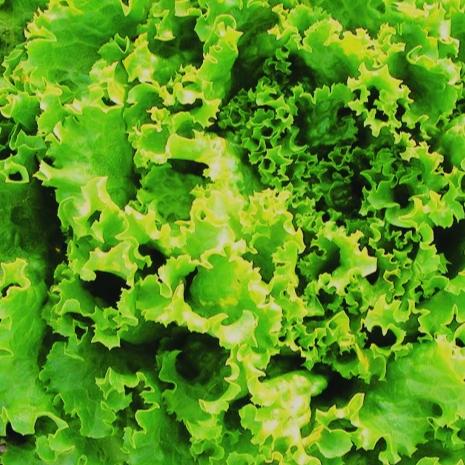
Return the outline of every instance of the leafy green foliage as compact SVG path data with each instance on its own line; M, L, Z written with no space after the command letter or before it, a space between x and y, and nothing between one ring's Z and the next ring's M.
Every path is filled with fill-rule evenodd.
M0 0L0 53L3 61L0 95L0 464L168 465L378 465L463 465L465 442L465 264L464 65L465 5L462 1L318 0L311 2L260 0L233 1L65 0Z

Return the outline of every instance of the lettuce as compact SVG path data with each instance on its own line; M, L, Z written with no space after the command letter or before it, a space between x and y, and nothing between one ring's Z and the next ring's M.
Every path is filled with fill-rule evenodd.
M265 0L230 1L68 0L0 0L0 238L0 464L5 465L165 465L169 464L228 465L463 465L465 441L465 312L465 232L464 93L463 82L465 6L460 0L427 1Z

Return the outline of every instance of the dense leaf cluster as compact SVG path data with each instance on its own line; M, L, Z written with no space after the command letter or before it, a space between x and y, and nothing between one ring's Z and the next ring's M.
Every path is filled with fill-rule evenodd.
M0 93L0 459L2 465L191 465L463 465L465 442L465 170L464 67L465 3L461 0L352 0L282 1L128 0L0 0L0 52L4 57Z

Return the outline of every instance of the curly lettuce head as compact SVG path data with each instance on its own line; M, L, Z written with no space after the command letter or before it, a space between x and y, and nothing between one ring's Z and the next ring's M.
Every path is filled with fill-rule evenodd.
M122 0L48 1L0 1L1 53L5 55L0 83L0 292L0 464L147 465L186 464L251 465L462 465L465 442L465 396L464 223L463 41L465 32L465 5L460 1L326 1L308 2L255 0L236 2Z

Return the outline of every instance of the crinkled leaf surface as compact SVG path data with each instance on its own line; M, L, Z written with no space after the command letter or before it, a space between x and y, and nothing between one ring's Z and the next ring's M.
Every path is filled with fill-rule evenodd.
M4 465L463 465L465 456L465 170L464 67L465 3L461 0L426 1L420 0L211 1L87 0L0 0L0 345L0 463Z

